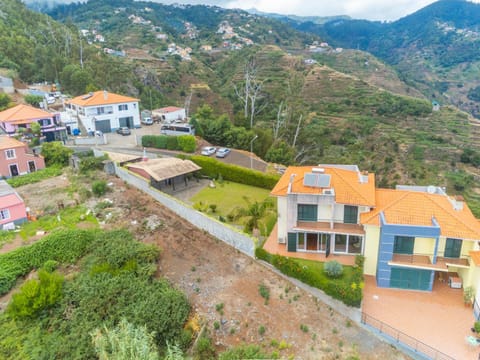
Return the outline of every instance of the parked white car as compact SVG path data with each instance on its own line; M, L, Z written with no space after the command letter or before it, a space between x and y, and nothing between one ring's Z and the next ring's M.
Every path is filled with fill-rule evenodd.
M216 150L216 148L214 147L203 147L201 153L202 155L209 156L215 154Z

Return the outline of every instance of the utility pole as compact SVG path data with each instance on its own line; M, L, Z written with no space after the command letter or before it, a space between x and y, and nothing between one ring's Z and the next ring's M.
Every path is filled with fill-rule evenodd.
M253 143L258 137L258 135L254 135L256 136L251 140L250 145L250 151L251 149L250 158L250 168L253 169Z

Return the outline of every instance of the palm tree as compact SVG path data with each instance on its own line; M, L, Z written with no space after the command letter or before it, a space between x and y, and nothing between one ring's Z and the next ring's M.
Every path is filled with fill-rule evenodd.
M254 229L259 229L260 225L266 226L262 222L262 220L267 214L272 212L273 207L273 203L271 199L267 199L261 202L257 201L251 202L248 197L245 196L243 197L247 204L246 208L239 207L234 210L234 219L237 220L241 219L245 219L244 231L248 233L252 233Z

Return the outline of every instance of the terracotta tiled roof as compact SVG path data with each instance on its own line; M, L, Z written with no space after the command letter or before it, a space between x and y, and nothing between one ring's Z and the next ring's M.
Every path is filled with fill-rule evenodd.
M73 104L85 107L92 106L105 105L123 103L134 102L138 102L139 100L135 98L125 96L105 91L97 91L90 94L87 94L76 97L66 102Z
M466 203L463 204L463 208L459 210L455 210L450 198L446 195L404 190L376 189L376 195L377 205L374 211L367 213L361 214L361 224L379 225L379 213L383 212L386 222L390 224L427 226L432 226L432 220L434 217L440 226L442 236L473 240L480 239L480 223L472 214Z
M470 251L469 253L472 261L473 261L476 266L480 266L480 251Z
M359 179L359 172L351 169L336 167L332 165L322 165L319 166L288 167L279 181L271 192L271 196L286 196L291 176L295 175L292 182L291 193L306 194L322 194L324 188L319 187L305 186L304 181L305 174L312 173L312 169L320 167L325 169L324 174L330 175L330 186L327 188L333 188L335 193L335 202L343 204L354 205L375 206L375 181L374 174L368 174L368 182L361 183Z
M141 169L148 173L151 177L157 181L160 181L173 178L173 177L194 172L202 168L197 165L189 160L184 160L176 158L159 158L155 159L150 159L147 161L126 164L127 168L132 168Z
M24 147L27 145L26 144L12 137L6 136L0 136L0 150L2 150L20 147Z
M0 121L15 124L29 123L35 120L47 118L52 118L53 114L37 108L22 104L16 106L8 109L4 111L0 112Z

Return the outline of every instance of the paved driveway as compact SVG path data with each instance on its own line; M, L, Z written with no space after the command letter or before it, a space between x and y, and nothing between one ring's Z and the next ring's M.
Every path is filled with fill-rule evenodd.
M143 126L137 129L132 129L131 135L123 136L116 133L115 132L106 134L108 144L102 147L113 149L120 152L124 149L129 152L134 151L139 153L143 151L141 145L141 137L144 135L160 135L160 124L155 124L148 126ZM247 168L252 168L259 171L265 172L267 168L267 163L254 155L251 157L249 151L236 150L232 150L228 156L224 158L215 158L219 161L240 166ZM154 153L158 153L169 156L175 155L175 152L152 149L148 149L149 152Z

